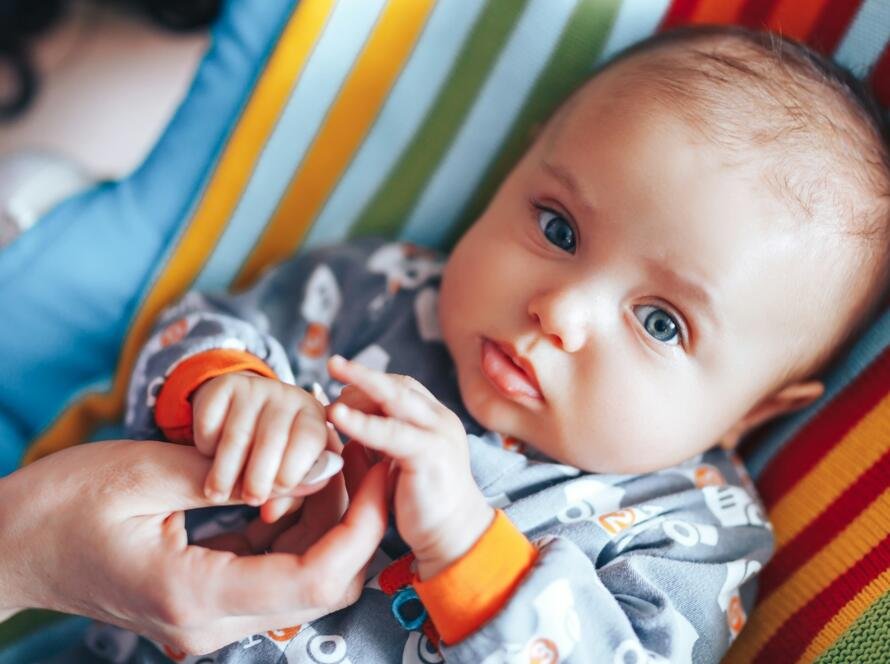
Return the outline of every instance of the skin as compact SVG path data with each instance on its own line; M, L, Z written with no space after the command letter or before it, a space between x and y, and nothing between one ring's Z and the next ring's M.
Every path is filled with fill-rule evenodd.
M439 323L457 370L461 396L470 413L487 428L524 440L556 459L591 472L638 473L673 465L721 442L730 447L751 427L811 402L823 393L818 381L792 379L808 349L836 336L858 294L848 292L842 302L829 265L838 265L837 246L815 231L803 234L788 205L770 195L755 164L723 153L667 109L648 104L643 85L634 94L621 89L621 71L633 63L614 66L587 85L568 109L549 125L448 258L439 299ZM217 543L222 552L186 544L181 510L208 504L198 489L212 465L198 450L157 443L98 443L61 452L0 480L0 523L4 524L0 558L13 562L0 569L0 614L20 606L39 606L88 615L130 628L189 652L206 652L230 641L233 633L245 634L307 621L353 602L361 588L364 566L383 536L390 501L400 534L416 553L419 578L428 579L465 554L489 525L494 513L472 480L466 436L458 419L415 380L331 359L329 374L349 385L324 415L355 442L346 446L344 476L332 490L316 493L311 520L283 521L285 528L252 531L246 543ZM219 456L229 425L242 439L205 487L208 492L240 490L231 478L241 475L252 503L295 485L326 442L321 406L257 376L239 376L206 384L196 398L198 438L205 454ZM482 372L480 357L483 337L510 343L533 365L541 388L540 398L504 396ZM708 322L676 284L665 278L665 267L693 278L709 294L717 322ZM669 315L684 332L677 342L654 338L645 320ZM96 492L96 472L130 478L126 491ZM566 223L577 240L572 254L543 232L565 233ZM239 558L232 551L270 547L280 555ZM300 416L307 420L304 445L292 445ZM344 480L353 501L341 520ZM265 502L267 520L278 518L282 510L266 508L280 498ZM31 496L40 497L29 510L15 509ZM92 533L88 543L71 549L83 532ZM220 412L244 412L224 423Z
M245 536L253 553L270 550L260 555L241 555L188 544L183 510L209 505L200 488L211 462L193 447L148 441L106 441L65 449L0 479L0 618L26 607L45 608L92 617L136 631L180 651L204 654L232 641L233 635L257 633L304 623L353 603L362 589L367 565L386 529L386 465L373 465L355 449L343 451L347 483L338 478L307 499L307 519L285 518L273 527L257 521L249 525ZM352 500L344 515L347 489Z
M838 247L816 228L802 232L797 210L767 185L756 159L745 160L710 141L677 114L650 101L640 77L628 91L623 74L633 63L616 65L594 79L551 121L450 255L443 274L437 312L444 340L455 364L463 403L485 427L523 440L557 460L592 472L643 473L677 464L719 443L731 448L752 427L812 402L824 392L819 381L790 379L816 347L830 342L850 315L843 302L832 302L836 315L826 319L824 296L835 291L827 265L838 264ZM327 416L340 431L392 463L397 528L416 555L420 579L430 578L466 553L491 522L493 511L471 479L466 437L455 416L412 379L332 359L329 375L349 385ZM534 367L541 394L512 396L497 388L482 366L482 346L486 338L509 344Z
M595 78L551 124L501 185L488 207L451 252L443 275L438 314L446 345L456 365L461 394L470 413L486 427L524 440L556 459L591 472L638 473L667 467L704 451L720 440L730 447L749 428L779 414L806 405L823 393L818 381L786 381L806 347L825 342L844 318L843 303L832 303L839 315L825 318L820 295L831 281L825 239L816 231L803 233L791 207L764 187L755 159L744 161L708 141L673 112L647 101L644 85L631 92L623 87L622 71L633 64L620 64ZM508 398L483 374L480 356L483 337L511 343L535 367L543 398ZM664 274L666 268L686 276L709 294L715 321L704 315L692 297ZM647 332L644 320L655 311L671 316L684 333L668 342ZM543 230L550 224L559 232L573 229L575 253L565 250L572 242L548 240Z

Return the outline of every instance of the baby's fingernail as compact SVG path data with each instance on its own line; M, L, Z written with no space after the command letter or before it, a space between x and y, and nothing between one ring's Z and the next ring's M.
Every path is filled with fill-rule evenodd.
M251 506L258 506L262 505L265 501L261 498L255 495L251 494L245 494L242 496L245 503Z
M226 495L219 491L213 490L214 489L205 488L205 495L211 502L216 503L221 503L226 501L227 497Z

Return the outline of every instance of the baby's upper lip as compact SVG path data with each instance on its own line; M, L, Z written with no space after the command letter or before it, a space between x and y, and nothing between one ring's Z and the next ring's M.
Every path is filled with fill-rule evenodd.
M512 361L524 371L532 384L538 392L543 398L543 393L540 387L533 364L526 358L521 355L513 344L505 341L493 340L494 343L500 347L502 351L510 357Z

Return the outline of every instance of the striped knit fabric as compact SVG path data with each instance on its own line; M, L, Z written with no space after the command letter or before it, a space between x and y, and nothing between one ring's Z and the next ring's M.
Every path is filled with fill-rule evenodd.
M266 267L305 247L365 234L385 234L447 249L481 210L499 182L528 144L531 130L606 57L658 30L686 23L731 23L776 30L811 44L867 79L885 105L890 103L890 0L513 0L303 0L296 4L233 126L225 134L208 175L196 175L195 194L162 263L147 280L106 390L80 390L37 426L27 461L89 438L98 427L119 417L136 353L159 311L191 287L243 289ZM775 561L763 571L761 601L727 661L887 661L888 599L888 444L890 440L890 350L890 323L885 316L829 381L829 392L819 405L774 429L747 455L776 527L779 548ZM17 638L48 618L40 613L28 627L27 617L12 632ZM247 0L231 0L246 12Z

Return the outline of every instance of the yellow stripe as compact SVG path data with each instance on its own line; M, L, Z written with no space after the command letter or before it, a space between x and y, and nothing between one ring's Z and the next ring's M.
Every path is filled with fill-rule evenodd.
M884 398L851 430L840 441L799 483L770 510L770 518L776 527L775 535L777 550L788 543L829 506L890 448L890 394Z
M410 54L436 0L391 0L386 7L316 137L312 146L262 236L233 283L236 290L247 286L265 266L281 261L293 253L364 139Z
M838 612L822 629L810 643L797 663L811 662L833 645L847 629L881 597L890 589L890 570L885 570L882 574L867 585Z
M886 536L887 524L890 520L890 489L887 489L866 508L854 521L793 574L752 612L750 621L729 653L723 664L749 662L785 622L848 569L860 560Z
M98 423L120 417L130 375L137 355L160 311L185 291L200 271L223 231L248 181L254 166L289 96L295 81L305 65L333 7L334 0L303 0L289 21L236 127L196 212L164 270L145 299L129 330L121 352L111 391L104 393L88 393L69 406L31 446L24 458L25 463L85 440Z

